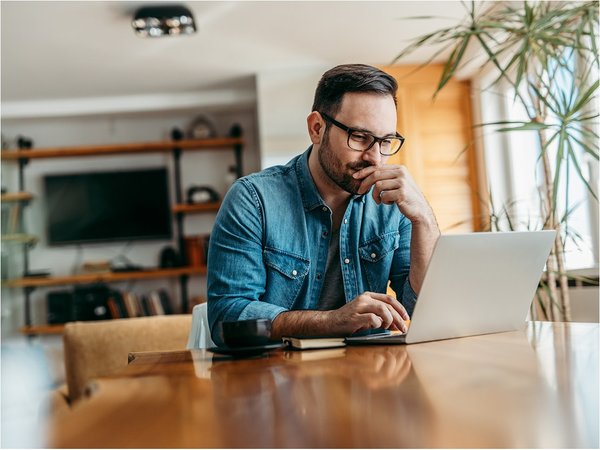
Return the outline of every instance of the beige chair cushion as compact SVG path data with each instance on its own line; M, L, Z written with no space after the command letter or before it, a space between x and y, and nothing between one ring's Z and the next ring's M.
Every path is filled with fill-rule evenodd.
M112 374L128 365L128 352L145 351L158 351L185 350L192 321L191 315L178 315L158 316L90 322L73 322L66 325L63 337L65 357L65 370L70 402L82 397L86 386L92 379Z
M48 417L55 417L60 414L70 411L70 407L67 386L64 384L59 387L50 391L46 394L42 408L43 413Z

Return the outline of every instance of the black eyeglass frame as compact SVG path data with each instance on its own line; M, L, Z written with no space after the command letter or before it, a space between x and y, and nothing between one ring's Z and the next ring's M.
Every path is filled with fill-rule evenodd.
M328 115L324 113L319 111L319 113L326 121L330 122L339 128L347 132L348 133L347 140L347 144L350 149L354 151L361 152L365 152L370 150L377 141L380 144L379 149L379 153L383 156L391 156L399 152L404 144L405 138L397 132L393 137L400 140L400 144L399 148L392 153L382 153L381 148L381 143L393 136L382 137L381 138L374 135L370 132L363 130L349 127L339 122ZM359 133L366 134L372 137L373 139L372 143L364 150L357 150L351 147L350 142L350 138L353 132Z

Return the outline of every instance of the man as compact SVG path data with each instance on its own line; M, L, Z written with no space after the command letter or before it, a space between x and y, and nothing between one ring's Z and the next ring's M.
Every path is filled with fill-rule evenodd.
M287 335L343 335L374 328L407 330L405 321L413 310L439 231L433 212L404 166L385 164L389 156L399 151L404 139L396 131L396 80L376 68L364 65L342 65L327 71L318 84L312 110L307 119L308 130L312 145L307 151L291 160L287 165L272 167L238 180L230 189L221 207L211 236L208 260L208 315L213 341L222 345L218 322L265 318L272 319L272 338L277 339ZM399 299L386 295L388 280Z

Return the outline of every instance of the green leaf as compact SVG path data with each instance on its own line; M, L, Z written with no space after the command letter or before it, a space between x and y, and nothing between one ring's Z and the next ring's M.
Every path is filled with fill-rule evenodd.
M522 125L514 127L507 127L501 128L496 131L501 132L524 131L533 131L531 130L537 131L547 129L551 126L543 123L535 122L529 122Z
M581 147L583 151L591 155L594 159L599 160L600 158L598 148L593 149L587 144L572 134L570 134L568 138L574 141Z
M584 108L584 106L588 104L597 90L600 85L600 80L596 80L591 86L579 96L575 104L572 108L568 115L572 115Z
M598 197L590 185L586 178L582 172L580 165L579 167L578 159L570 142L568 142L568 148L570 159L574 164L577 173L579 177L586 187L589 193L598 201Z
M549 86L546 86L546 90L548 91L548 96L543 94L539 90L535 84L530 82L529 86L540 100L553 112L557 113L557 108L556 106L559 102L552 92ZM554 102L552 103L548 102L548 97Z
M461 64L465 51L468 46L470 40L471 34L467 34L464 38L462 42L455 48L450 57L445 65L439 84L436 90L436 94L441 90L454 75L458 66Z
M564 129L561 129L559 135L559 141L557 147L556 155L555 168L554 169L555 173L553 181L552 194L552 215L555 215L558 202L557 195L560 182L560 176L563 159L565 144L566 134ZM548 143L543 147L543 151L548 151Z

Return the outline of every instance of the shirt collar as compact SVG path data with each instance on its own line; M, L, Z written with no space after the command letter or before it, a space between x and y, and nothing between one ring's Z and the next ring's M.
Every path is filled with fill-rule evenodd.
M305 210L311 210L317 207L326 206L325 202L320 195L317 189L309 169L308 159L313 148L312 144L297 160L295 169L300 188L303 204ZM354 201L358 199L364 203L366 195L353 195L351 199Z

